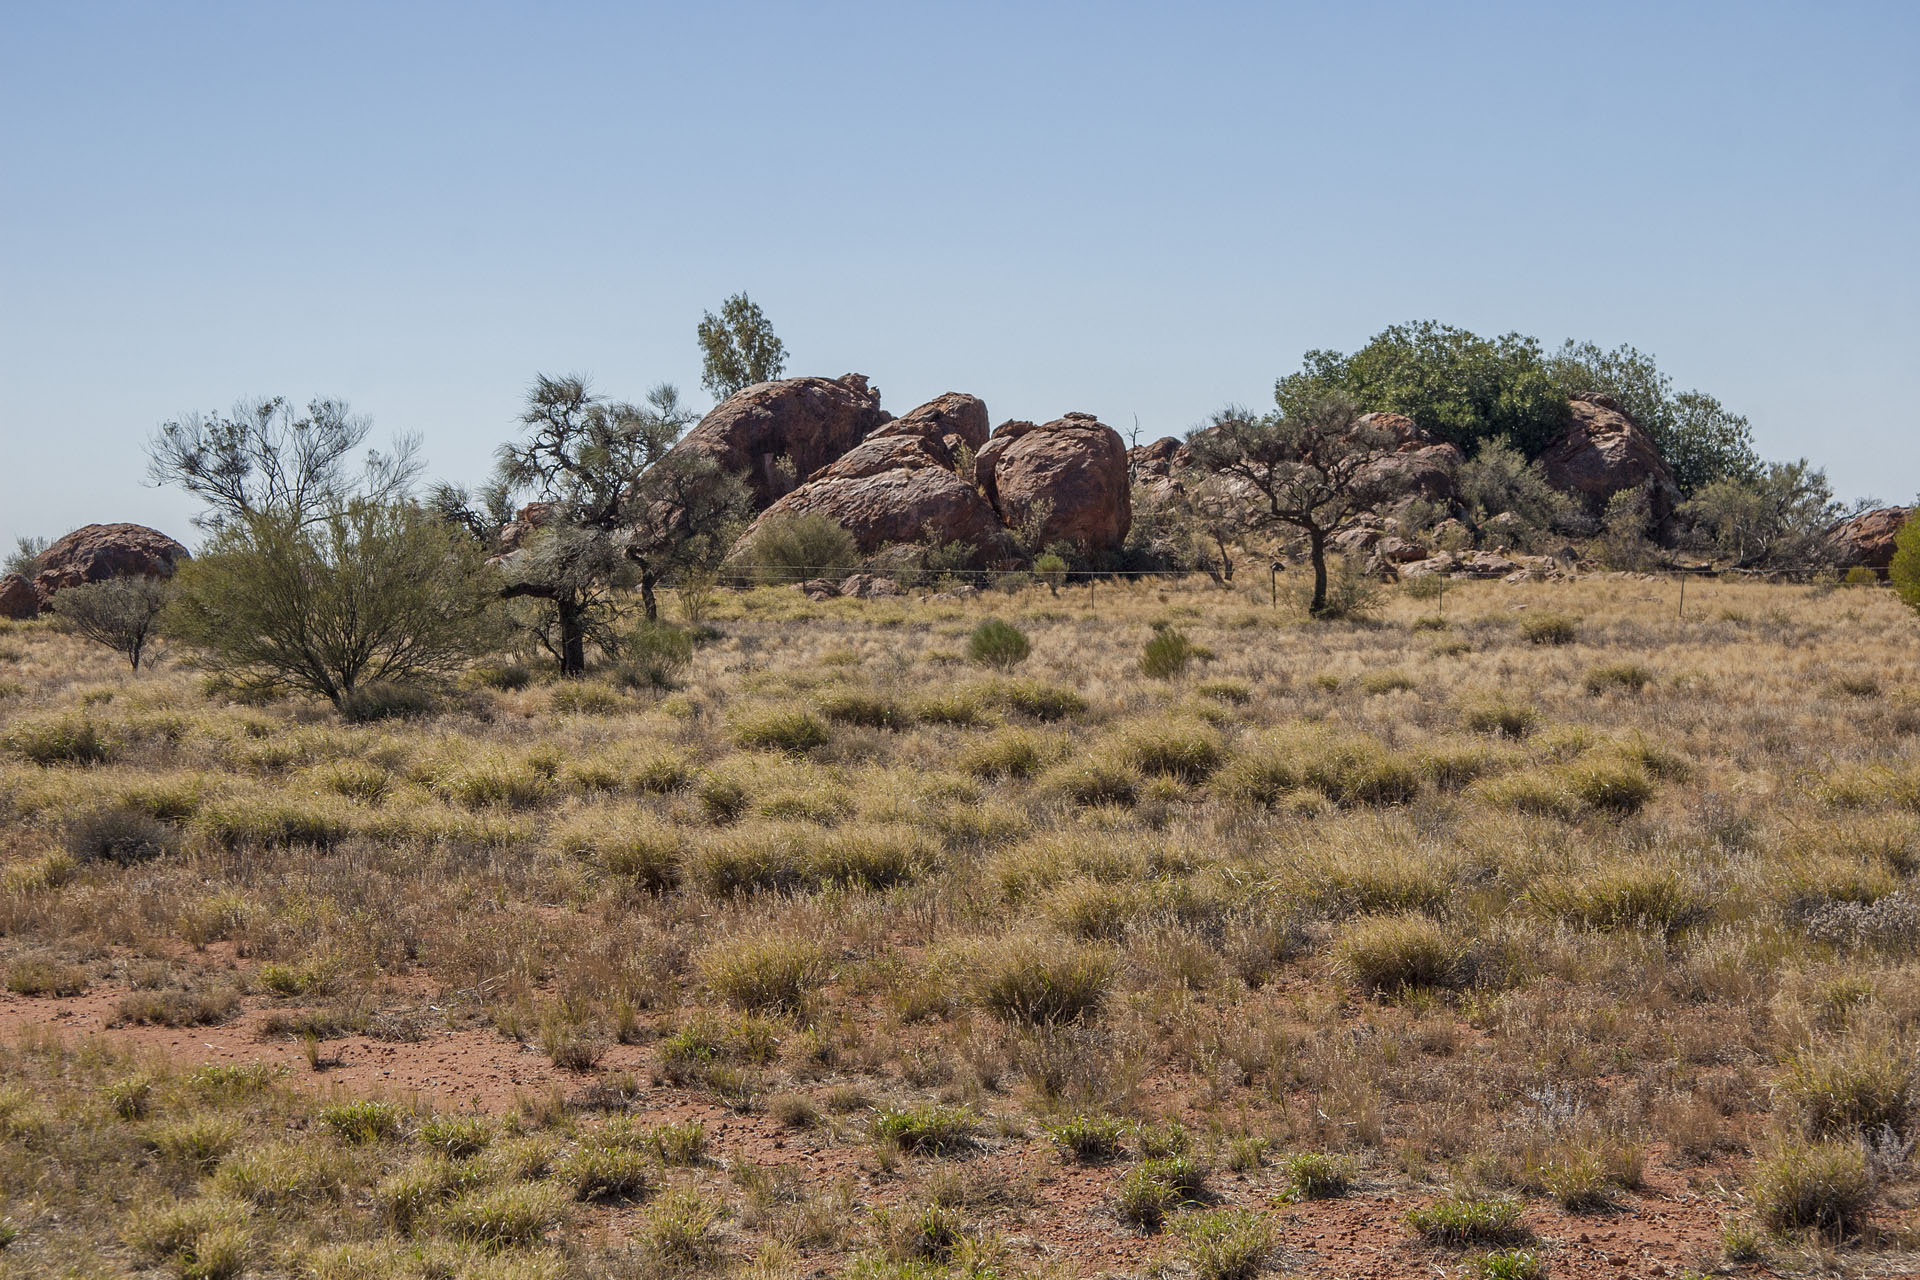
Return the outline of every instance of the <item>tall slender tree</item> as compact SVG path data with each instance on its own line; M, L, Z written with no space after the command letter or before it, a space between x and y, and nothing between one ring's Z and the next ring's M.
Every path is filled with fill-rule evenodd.
M706 312L696 331L703 355L703 385L721 400L747 386L779 378L785 367L785 348L759 306L743 293L727 298L719 315Z

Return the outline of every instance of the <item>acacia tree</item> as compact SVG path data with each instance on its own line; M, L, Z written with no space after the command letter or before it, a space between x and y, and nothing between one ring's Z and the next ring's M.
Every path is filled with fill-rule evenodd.
M66 587L58 593L53 609L58 627L108 648L126 658L136 676L144 660L150 668L156 659L151 645L164 612L174 594L170 583L138 574Z
M179 595L166 617L169 633L200 648L202 664L247 688L311 692L340 706L366 683L415 681L447 674L486 646L488 610L497 607L497 592L477 547L416 503L350 498L302 522L289 513L251 514L227 521L175 578Z
M1920 610L1920 505L1916 505L1913 515L1908 518L1895 538L1895 552L1889 570L1889 576L1900 598L1916 610Z
M1339 394L1309 400L1287 411L1257 417L1237 408L1218 413L1212 426L1189 439L1193 465L1242 492L1244 517L1249 530L1271 530L1284 526L1299 530L1307 540L1315 580L1309 612L1318 617L1327 611L1326 547L1333 537L1351 526L1376 503L1389 498L1389 470L1380 466L1394 451L1399 441L1390 429L1364 421L1352 402Z
M749 503L745 486L708 457L671 449L694 415L681 405L675 388L662 383L641 406L594 396L583 378L540 376L530 390L522 419L529 436L501 447L488 504L497 512L509 510L523 497L549 504L541 526L520 551L506 559L504 596L537 598L549 608L551 627L539 631L566 677L583 673L588 642L612 650L613 589L638 585L647 620L658 619L656 586L677 572L717 564ZM436 503L446 511L457 505L458 492L443 490Z
M785 348L759 306L742 293L726 299L718 316L706 312L696 331L703 355L703 385L721 400L750 385L779 378L785 367Z
M193 519L196 526L215 531L257 516L288 518L302 525L320 520L355 498L385 504L406 500L421 471L417 436L396 436L391 453L368 452L356 468L352 456L371 432L371 419L351 413L345 401L323 398L309 402L303 415L282 397L237 402L231 416L192 413L163 424L149 441L149 476L155 484L179 486L206 503L207 509Z

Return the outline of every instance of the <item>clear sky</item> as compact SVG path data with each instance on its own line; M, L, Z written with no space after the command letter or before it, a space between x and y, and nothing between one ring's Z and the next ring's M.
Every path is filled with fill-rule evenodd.
M1844 495L1910 499L1920 474L1920 4L1894 3L919 4L235 3L0 0L0 539L126 518L193 540L185 498L143 487L143 440L165 418L249 395L343 396L386 432L421 431L434 475L479 479L536 372L588 372L602 391L631 399L667 379L704 405L693 326L742 288L765 307L800 373L868 373L896 413L947 389L982 394L995 420L1086 410L1143 439L1184 431L1224 401L1262 403L1308 347L1351 349L1391 322L1432 317L1476 330L1632 343L1752 419L1763 455L1814 457Z

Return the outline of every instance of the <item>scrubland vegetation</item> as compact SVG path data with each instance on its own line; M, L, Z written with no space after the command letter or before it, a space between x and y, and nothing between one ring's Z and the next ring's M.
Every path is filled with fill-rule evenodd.
M1374 622L1309 622L1254 593L1191 582L1101 586L1096 610L1038 585L954 601L810 601L785 588L713 594L690 649L637 681L611 661L570 682L506 656L472 665L442 693L345 705L234 689L172 661L146 672L43 621L0 634L0 971L0 1275L417 1276L1188 1274L1565 1276L1730 1271L1897 1274L1912 1268L1920 933L1920 679L1911 612L1880 588L1696 583L1681 619L1669 585L1593 576L1568 583L1458 585L1437 605L1391 588ZM481 1082L498 1064L525 1064L516 1087Z

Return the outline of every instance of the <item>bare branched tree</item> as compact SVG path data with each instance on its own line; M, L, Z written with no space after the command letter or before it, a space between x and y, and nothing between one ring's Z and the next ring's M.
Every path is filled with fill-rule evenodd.
M178 485L207 504L207 510L194 519L199 527L217 531L255 516L292 520L301 525L317 522L356 498L384 505L405 500L421 471L417 435L397 436L390 452L368 451L356 466L353 457L371 431L371 419L351 413L343 400L315 399L300 413L282 397L238 402L230 416L193 413L163 424L149 441L149 476L156 485Z
M1306 538L1315 579L1310 612L1317 616L1327 611L1326 546L1375 504L1395 496L1386 490L1387 469L1378 465L1393 454L1399 442L1393 431L1364 421L1350 400L1332 394L1299 406L1295 411L1257 417L1237 407L1220 412L1209 428L1195 434L1188 445L1194 465L1241 494L1243 517L1249 530L1270 530L1284 525L1299 530Z

